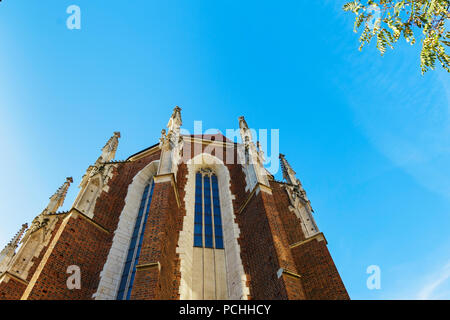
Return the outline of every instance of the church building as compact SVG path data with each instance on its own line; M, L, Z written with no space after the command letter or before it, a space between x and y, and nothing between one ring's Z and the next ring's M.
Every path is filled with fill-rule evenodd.
M243 143L233 142L221 134L198 135L182 134L181 108L176 107L158 143L130 156L125 160L114 160L121 133L115 132L103 148L100 156L81 179L80 190L70 210L59 212L73 179L69 177L50 199L48 206L28 225L24 224L16 235L0 253L0 300L32 300L36 299L63 300L145 300L149 299L216 300L281 299L289 300L350 299L327 247L327 240L316 224L311 204L301 183L284 155L279 155L284 181L278 181L264 168L264 154L243 117L239 117L239 132Z

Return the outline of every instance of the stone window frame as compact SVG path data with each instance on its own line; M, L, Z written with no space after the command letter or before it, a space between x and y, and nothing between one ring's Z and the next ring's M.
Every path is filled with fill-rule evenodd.
M128 188L127 194L125 198L125 204L120 216L118 225L114 233L113 242L108 254L107 259L100 274L100 280L96 291L93 295L94 300L116 300L120 283L124 268L131 239L144 189L150 179L156 176L160 160L154 160L148 164L136 174Z
M195 176L195 187L194 232L194 247L209 248L220 250L224 250L223 230L223 226L221 214L220 202L219 185L218 177L214 170L210 168L203 168L198 170ZM210 215L211 219L211 231L211 243L210 245L206 243L206 215ZM207 213L206 208L207 201L206 200L207 192L205 186L207 178L210 186L209 190L210 204L211 211ZM196 233L196 225L201 225L201 233ZM219 227L221 235L217 236L217 227ZM201 223L197 223L199 214L201 217ZM218 238L222 239L220 245L217 244ZM198 187L199 177L200 177L201 188ZM214 191L214 186L217 186L217 195ZM201 212L197 212L199 204L201 207ZM201 236L201 245L198 241L198 236ZM197 202L201 197L201 203ZM217 215L216 207L218 207L218 213Z
M144 232L150 209L155 184L153 177L152 177L145 187L140 204L139 210L138 214L134 228L133 233L137 232L136 238L133 242L133 235L132 236L130 242L129 249L127 253L127 260L130 253L131 246L134 245L133 255L131 258L130 264L128 268L126 266L127 262L126 260L117 296L117 300L129 300L130 298L131 292L133 285L136 268L140 254ZM124 283L123 291L120 289Z
M231 191L231 178L229 168L222 160L215 156L208 153L203 152L190 159L186 162L187 170L187 180L184 188L185 192L184 203L186 210L186 214L183 221L183 225L178 242L177 252L180 258L180 268L181 276L179 293L181 300L191 300L193 295L192 288L192 263L193 256L195 192L195 175L197 171L203 168L209 168L215 171L218 178L221 212L222 217L224 246L226 261L227 279L228 299L233 300L247 300L250 294L248 284L248 280L243 267L238 240L240 233L240 229L236 222L236 214L233 207L233 201L235 198Z

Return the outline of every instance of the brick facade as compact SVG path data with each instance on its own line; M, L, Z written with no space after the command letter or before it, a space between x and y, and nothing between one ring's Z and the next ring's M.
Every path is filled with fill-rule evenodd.
M209 154L218 160L229 175L230 209L235 217L236 244L239 248L238 259L233 262L238 267L242 265L245 285L249 291L248 299L349 299L348 295L326 245L326 241L321 234L311 237L305 236L300 219L296 214L284 183L278 182L269 177L269 186L258 182L252 186L243 165L238 163L238 145L229 141L221 141L221 135L205 137L185 137L180 153L179 163L174 173L156 173L153 177L155 183L149 213L143 235L143 240L130 299L180 299L180 285L183 277L180 266L179 241L187 210L185 202L189 160L201 154ZM96 199L93 216L89 217L74 207L67 213L60 215L47 246L35 258L26 280L3 274L0 278L0 299L79 299L86 300L93 299L98 289L103 269L113 244L129 188L137 174L155 160L160 160L163 151L156 145L130 157L127 161L105 164L113 168L107 183ZM67 289L68 276L67 269L71 265L79 266L81 273L81 289ZM138 209L138 194L133 205Z
M131 296L132 299L146 300L147 299L177 299L180 276L179 278L179 269L178 258L176 252L176 247L178 242L180 211L176 200L175 189L170 180L166 182L156 182L154 188L153 199L150 208L148 219L144 233L144 237Z
M38 274L35 273L36 279L32 278L28 287L29 293L24 298L32 300L37 299L50 299L54 300L61 299L89 299L95 291L102 265L92 262L104 261L108 252L108 246L111 236L110 232L93 223L86 217L74 210L67 218L66 224L62 223L63 230L58 230L62 233L57 240L54 247L47 249L47 253L48 257L44 257L45 261L42 269L38 268ZM68 267L73 265L80 267L81 273L81 289L77 290L69 290L66 284L68 276L67 271Z
M349 296L342 281L324 240L320 241L314 239L305 243L292 248L292 253L297 267L301 275L307 299L316 300L348 300Z
M0 279L0 300L19 300L21 297L27 286L27 283L16 278L6 273Z
M70 212L77 217L68 216L68 221L55 245L49 253L47 247L42 251L38 258L33 258L34 263L28 277L29 284L26 299L76 299L89 300L96 291L103 266L112 243L113 231L117 225L120 213L124 205L124 199L127 193L128 186L136 174L151 161L159 158L159 153L155 153L135 162L129 162L118 164L114 171L113 177L109 182L109 191L101 194L96 203L93 220L74 209ZM81 290L68 290L66 283L68 277L67 268L72 265L80 266L81 273ZM36 271L45 253L49 255L37 277ZM51 243L54 236L58 231L61 223L59 222L53 232ZM5 289L5 295L9 295L13 291ZM32 275L36 276L35 280L31 281ZM25 291L22 285L17 287ZM17 299L11 296L7 299Z

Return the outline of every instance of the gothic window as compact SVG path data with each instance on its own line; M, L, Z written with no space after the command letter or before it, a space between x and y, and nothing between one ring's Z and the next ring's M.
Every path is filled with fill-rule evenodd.
M195 197L194 237L194 247L224 249L223 238L221 215L219 193L217 176L210 170L203 170L196 174Z
M118 300L129 300L130 298L132 288L136 271L136 267L140 254L143 239L143 235L145 228L148 216L153 193L154 184L153 180L145 187L140 206L130 244L124 269L121 280L119 290L117 297Z

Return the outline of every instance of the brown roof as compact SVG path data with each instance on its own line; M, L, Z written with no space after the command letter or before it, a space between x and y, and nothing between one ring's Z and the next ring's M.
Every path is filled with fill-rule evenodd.
M195 134L190 135L186 135L184 136L189 136L195 138L206 140L215 141L220 141L224 142L233 143L233 141L232 141L226 137L220 132L219 132L215 134L207 134L193 135Z

